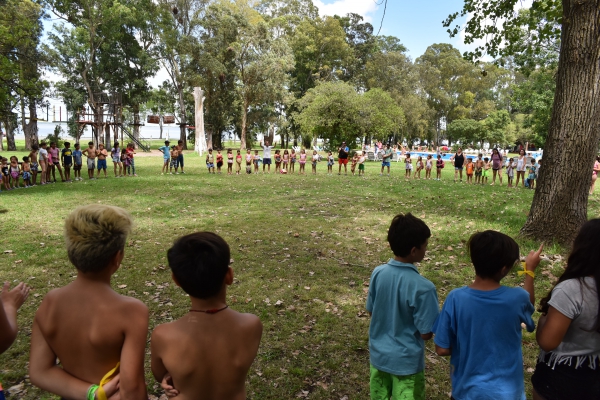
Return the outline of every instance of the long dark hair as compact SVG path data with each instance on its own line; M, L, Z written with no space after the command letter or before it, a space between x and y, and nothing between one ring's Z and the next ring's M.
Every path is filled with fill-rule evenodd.
M583 225L574 241L573 247L568 259L566 269L556 284L571 279L579 279L580 285L584 284L580 278L584 278L589 276L594 278L599 302L599 307L594 330L600 332L600 246L598 246L598 240L600 237L600 219L594 219L587 222ZM549 306L548 302L551 298L552 290L540 302L540 311L544 314L548 312Z

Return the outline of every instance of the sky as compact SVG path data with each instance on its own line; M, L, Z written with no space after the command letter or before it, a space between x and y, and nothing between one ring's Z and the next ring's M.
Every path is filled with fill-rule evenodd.
M464 44L460 35L451 39L442 23L451 13L458 12L463 8L464 0L422 0L418 1L400 0L388 0L384 18L384 10L385 0L324 0L313 0L321 15L345 15L349 13L355 13L363 16L365 20L373 25L375 35L381 26L381 35L396 36L407 47L409 56L414 60L424 53L428 46L435 43L450 43L462 52L471 49Z

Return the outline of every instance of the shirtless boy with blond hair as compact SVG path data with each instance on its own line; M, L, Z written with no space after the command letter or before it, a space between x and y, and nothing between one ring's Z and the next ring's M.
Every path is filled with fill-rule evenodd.
M66 246L69 259L77 269L77 278L65 287L53 290L46 295L35 316L32 330L29 372L32 383L42 389L68 399L105 399L113 394L120 399L146 400L147 396L144 378L144 358L148 324L148 308L138 300L117 294L111 287L111 277L119 268L124 255L126 239L132 228L132 219L128 212L118 207L97 204L79 207L66 218L65 225ZM105 386L96 386L113 377Z
M239 313L229 308L226 303L227 286L233 283L233 269L229 267L230 259L229 245L219 236L209 232L198 232L179 238L167 254L174 281L190 296L191 310L177 321L157 326L151 336L151 371L170 397L176 396L178 400L246 400L245 382L248 371L256 356L262 334L262 324L256 315Z

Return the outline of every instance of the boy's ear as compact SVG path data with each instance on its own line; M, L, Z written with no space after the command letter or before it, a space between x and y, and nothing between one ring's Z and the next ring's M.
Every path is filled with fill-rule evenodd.
M233 283L234 276L234 272L232 267L228 267L228 270L225 276L224 283L229 286L230 285Z
M174 274L172 272L171 277L172 275L172 279L174 282L178 287L182 287L181 286Z

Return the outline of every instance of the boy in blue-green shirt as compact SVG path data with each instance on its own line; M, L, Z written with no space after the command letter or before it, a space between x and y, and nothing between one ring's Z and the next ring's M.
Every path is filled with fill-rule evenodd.
M161 174L168 173L169 171L170 152L169 141L165 141L164 144L166 144L158 149L163 153L163 166L161 172Z
M386 264L378 266L372 273L366 307L372 318L369 330L370 368L370 389L371 399L383 400L396 399L425 399L425 381L424 376L425 350L424 341L432 338L432 328L439 312L438 298L434 284L420 275L414 263L420 261L424 258L431 233L426 224L409 213L398 215L394 218L388 231L388 241L395 257Z

